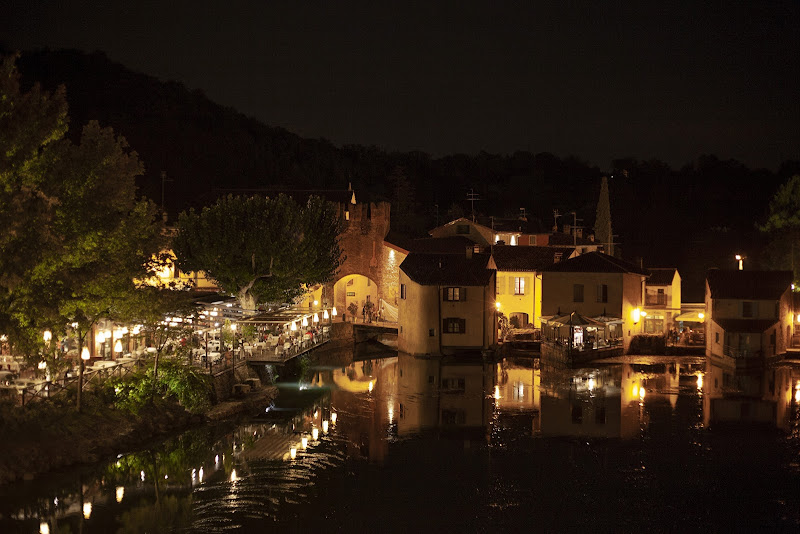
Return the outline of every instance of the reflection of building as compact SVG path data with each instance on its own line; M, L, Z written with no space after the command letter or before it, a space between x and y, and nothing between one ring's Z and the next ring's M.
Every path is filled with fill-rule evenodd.
M613 437L631 438L639 433L641 422L647 423L647 416L641 404L640 392L643 388L642 377L637 373L632 372L629 365L604 367L600 370L592 369L577 370L569 374L559 373L557 377L546 376L547 370L543 370L542 383L548 386L544 388L541 403L541 431L544 436Z
M487 391L490 378L481 359L469 361L447 357L441 358L420 358L399 352L398 359L397 397L394 406L394 417L396 421L398 436L407 435L436 428L445 432L478 431L481 435L488 421Z
M487 349L495 345L497 335L494 298L495 280L495 271L490 255L478 254L468 248L463 254L429 254L411 253L400 266L400 282L398 349L413 355L430 354L447 354L463 351Z
M550 316L577 312L584 316L592 318L604 316L621 319L622 339L625 350L629 347L632 336L638 333L642 327L638 325L640 318L638 313L643 305L645 281L648 275L646 271L631 263L599 252L591 252L555 264L544 269L542 275L542 316Z

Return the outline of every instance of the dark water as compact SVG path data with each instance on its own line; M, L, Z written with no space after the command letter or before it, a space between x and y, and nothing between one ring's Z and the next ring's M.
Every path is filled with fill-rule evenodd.
M123 453L111 462L0 488L0 532L332 532L482 532L523 531L706 532L800 531L800 445L794 369L788 368L761 378L765 394L759 399L730 396L732 379L699 359L641 358L595 368L571 370L554 368L529 359L486 362L480 359L420 359L402 355L333 367L304 362L293 370L303 378L283 383L277 405L243 421L189 431L145 452ZM302 436L308 437L308 449L302 449ZM290 459L290 448L297 447L296 459Z

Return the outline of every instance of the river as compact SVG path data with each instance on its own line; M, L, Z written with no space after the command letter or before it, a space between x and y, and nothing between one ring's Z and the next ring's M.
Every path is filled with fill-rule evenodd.
M90 533L193 532L499 532L509 530L542 531L684 532L691 531L798 531L800 527L800 446L797 401L792 397L772 412L772 420L743 424L713 424L714 371L698 358L636 358L585 369L560 369L529 358L485 361L479 357L426 359L401 354L365 360L339 355L336 366L306 359L277 371L280 394L275 404L239 421L206 426L180 434L142 451L123 452L108 461L0 488L0 532ZM717 407L721 418L731 410Z

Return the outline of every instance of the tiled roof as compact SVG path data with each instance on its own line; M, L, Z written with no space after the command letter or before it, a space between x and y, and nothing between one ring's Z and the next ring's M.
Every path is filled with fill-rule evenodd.
M474 246L474 242L465 236L452 236L437 238L412 238L390 231L384 239L385 243L394 248L408 253L412 252L429 253L460 254L465 254L467 248L472 249Z
M677 269L673 268L648 268L650 275L647 281L647 285L659 285L666 286L672 284Z
M713 320L727 332L746 333L762 333L779 321L776 319L749 319L727 318Z
M412 280L421 285L438 285L483 286L488 284L494 271L487 267L491 256L487 254L473 254L471 258L467 258L465 253L461 254L438 254L410 253L400 265L400 269Z
M712 298L724 299L778 300L783 293L790 287L793 277L792 271L721 270L715 269L708 272L707 278Z
M492 247L492 256L499 271L539 271L554 264L556 255L560 254L564 257L569 257L574 249L555 248L551 247L496 245Z
M649 272L632 263L600 252L589 252L567 260L556 263L542 270L545 272L586 272L609 273L630 273L643 275L647 276Z
M576 245L581 246L599 246L602 244L595 241L593 241L585 237L573 237L573 235L560 232L557 232L550 234L548 242L549 246L572 246Z

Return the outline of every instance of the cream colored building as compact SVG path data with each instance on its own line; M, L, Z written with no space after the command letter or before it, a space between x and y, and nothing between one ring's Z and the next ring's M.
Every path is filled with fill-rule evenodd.
M400 296L398 302L398 350L413 355L435 355L487 349L495 345L497 334L494 292L495 288L495 270L490 254L474 254L470 248L461 254L430 254L410 253L400 266Z
M793 275L791 271L745 271L711 270L707 275L705 297L706 308L705 313L707 329L706 336L706 355L724 366L733 362L742 367L744 361L750 359L772 358L786 353L791 344L794 324L791 287Z
M642 333L643 327L641 312L644 304L645 284L648 274L645 270L629 262L598 252L591 252L554 264L542 271L542 316L551 316L576 312L587 317L612 317L620 320L623 348L627 350L633 336Z

